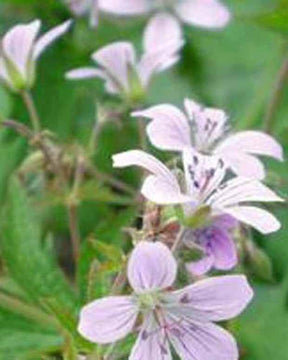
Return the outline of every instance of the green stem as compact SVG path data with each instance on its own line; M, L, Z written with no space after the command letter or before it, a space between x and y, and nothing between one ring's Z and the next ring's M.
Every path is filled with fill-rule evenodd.
M85 169L85 159L80 155L78 156L75 171L74 182L72 191L68 200L68 205L67 205L69 221L69 225L72 245L73 252L73 256L76 264L77 264L80 254L80 234L78 216L79 189L82 182Z
M274 120L278 107L280 104L282 98L283 92L288 76L288 55L287 57L286 55L283 63L281 67L275 83L274 88L272 95L272 97L269 103L266 115L264 121L264 128L265 132L271 134L273 130L274 124Z
M91 157L94 153L96 148L98 137L100 133L101 127L102 127L100 122L99 121L95 121L91 134L91 136L88 145L88 152Z
M40 120L34 102L32 95L28 90L25 90L21 92L21 95L28 111L33 129L35 133L39 133L41 129Z
M49 315L34 307L28 304L24 303L20 300L11 296L1 292L0 295L0 306L7 309L17 313L28 319L44 325L46 326L49 325L53 325L57 326L57 324Z
M183 238L183 236L185 232L185 228L184 227L180 227L182 228L180 229L176 239L171 249L172 253L176 253L181 245Z
M145 124L143 119L137 119L138 129L139 138L139 142L140 148L144 151L148 150L147 149L146 132Z
M94 167L91 171L92 175L93 175L101 181L105 182L115 188L121 191L123 191L133 196L135 196L136 192L131 186L125 183L120 180L115 178L111 175L106 173L102 173L102 172L95 168Z

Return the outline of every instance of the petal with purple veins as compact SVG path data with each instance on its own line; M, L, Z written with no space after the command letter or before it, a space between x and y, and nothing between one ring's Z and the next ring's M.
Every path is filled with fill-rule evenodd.
M164 289L172 285L175 280L177 271L177 266L176 261L168 247L162 243L158 242L154 243L145 241L141 241L134 249L129 260L128 267L128 278L131 285L137 293L149 290Z
M178 297L180 304L177 312L182 312L186 309L186 316L190 315L193 319L193 313L198 314L198 316L202 315L203 320L210 321L219 321L231 319L239 315L248 305L252 299L253 295L253 291L247 281L246 277L242 275L228 275L226 276L220 276L202 280L175 292L174 295Z
M116 296L114 297L108 297L97 300L83 307L80 314L80 319L78 327L78 330L81 335L89 341L102 344L111 343L123 338L129 333L131 332L135 324L138 313L137 305L134 303L132 297L126 296Z

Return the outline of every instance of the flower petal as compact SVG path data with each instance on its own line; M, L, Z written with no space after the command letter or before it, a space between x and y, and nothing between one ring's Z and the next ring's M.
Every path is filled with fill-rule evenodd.
M135 344L130 355L129 360L155 360L159 359L164 360L172 360L169 344L165 335L164 330L159 328L159 326L153 318L153 317L150 313L145 319L141 331Z
M102 70L95 68L89 67L85 67L87 68L81 68L75 69L70 71L65 74L66 79L73 80L86 79L93 78L97 78L106 79L106 75Z
M262 132L258 131L244 131L228 136L217 148L217 152L222 154L233 152L241 152L272 157L279 160L283 160L283 149L281 145L271 136Z
M219 321L231 319L239 315L247 306L252 299L253 295L253 291L247 281L246 276L240 275L229 275L225 276L219 276L199 281L178 291L173 293L178 296L180 303L182 303L182 308L191 309L191 314L193 314L193 309L197 314L202 314L203 318L212 321Z
M115 14L127 16L144 14L144 13L148 12L151 8L150 1L144 0L124 0L126 1L120 0L99 0L99 8L103 11Z
M269 212L263 209L251 206L235 206L229 207L224 209L225 212L234 217L238 220L254 228L263 234L267 234L278 231L281 227L281 223L277 219L276 217Z
M21 74L26 78L27 68L28 62L31 58L34 44L36 37L40 29L41 23L38 19L26 25L24 24L18 25L14 27L4 36L2 44L4 53L9 59L16 67Z
M139 166L149 171L152 175L147 177L145 180L141 191L144 196L153 202L160 204L171 204L187 202L191 200L191 198L181 193L181 190L177 180L173 173L161 162L151 155L139 150L132 150L130 151L124 152L113 156L113 166L118 167Z
M176 45L181 46L183 42L182 33L180 25L176 18L168 13L162 12L164 13L158 13L150 19L148 24L145 29L144 34L144 52L154 52L162 48L164 44L172 43Z
M212 207L225 208L229 206L237 205L242 202L253 202L257 201L266 202L280 202L284 201L276 193L263 184L257 180L252 178L236 177L224 183L222 188L210 197L209 203Z
M210 244L211 246L211 250L214 256L214 264L213 264L216 269L223 270L229 270L233 268L237 264L238 260L236 244L234 242L231 238L230 234L226 230L214 228L214 237Z
M80 314L80 320L78 328L79 333L85 338L93 342L102 344L111 343L125 337L130 332L131 332L135 324L138 313L137 305L133 303L131 296L116 296L114 297L108 297L97 300L83 307Z
M194 199L204 203L209 196L219 187L226 174L226 168L224 162L216 156L208 156L197 153L194 149L190 149L186 148L183 152L183 160L187 189L188 192Z
M0 81L2 81L7 85L13 87L13 85L10 80L9 75L7 72L6 66L4 61L3 58L0 57Z
M73 21L69 20L60 25L55 27L39 38L40 39L36 42L35 47L33 53L33 57L35 60L38 59L46 48L57 39L65 33L67 32Z
M234 173L240 176L249 177L260 180L264 179L266 174L265 172L265 168L261 161L256 157L243 152L239 148L237 152L231 150L221 154L216 151L214 153L221 157Z
M163 178L151 175L146 178L143 184L141 191L142 195L147 199L156 204L163 205L172 205L192 202L192 198L189 196L181 193L180 189L175 185Z
M178 15L183 21L189 24L201 27L215 29L222 28L226 26L229 22L231 18L231 15L227 7L222 4L219 0L182 0L175 8Z
M211 148L220 140L225 133L227 125L228 116L223 110L214 108L205 108L200 104L190 99L185 99L184 104L186 112L194 127L195 146L198 151L207 152L211 152Z
M238 226L238 221L233 217L227 214L222 214L224 215L217 216L213 218L213 224L219 228L228 231L232 230Z
M128 90L129 86L128 75L129 68L135 66L135 53L134 48L132 44L128 42L116 42L106 46L95 52L92 56L93 60L99 64L107 73L115 83L121 90Z
M213 255L212 254L204 256L201 260L191 262L186 264L186 269L193 275L197 275L199 276L205 274L209 271L210 271L213 266L215 260Z
M211 323L201 324L195 324L188 322L184 322L180 320L178 324L175 324L169 332L170 334L169 338L173 345L181 360L201 360L205 359L222 360L238 360L239 356L236 342L232 335L223 329Z
M69 0L65 2L67 2L67 5L70 9L75 15L80 16L84 15L85 13L89 11L90 3L90 1L76 0Z
M138 111L133 113L132 116L137 117L143 117L151 119L152 121L147 127L147 133L151 142L154 146L164 150L171 150L182 151L186 147L191 147L190 130L187 118L185 116L181 111L172 105L163 104L147 108L149 109Z
M129 260L128 267L128 278L131 285L136 292L140 292L157 289L163 289L172 285L175 280L177 271L177 263L168 247L162 243L158 242L154 243L153 242L141 241L134 249Z

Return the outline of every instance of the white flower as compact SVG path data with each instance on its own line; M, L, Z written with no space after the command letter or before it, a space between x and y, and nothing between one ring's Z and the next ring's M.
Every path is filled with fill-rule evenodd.
M138 100L142 99L149 85L153 75L169 68L179 60L179 51L183 44L181 33L178 28L176 20L170 14L162 14L145 29L143 44L144 52L138 61L133 44L129 42L116 42L103 47L92 55L92 59L98 64L97 68L90 67L77 69L67 72L66 77L73 80L89 78L100 78L105 81L105 87L107 92L111 94L117 94L127 99ZM164 29L169 29L168 33Z
M141 116L152 120L147 127L147 133L152 144L159 149L182 152L186 149L192 148L203 154L216 155L225 161L225 162L236 174L247 177L252 177L262 180L265 176L265 168L257 156L268 156L279 160L283 160L283 150L280 144L271 136L259 131L242 131L231 135L228 130L228 116L223 110L212 108L206 108L192 100L186 99L184 103L185 113L173 106L166 104L157 105L141 111L135 112L133 115L137 117Z
M41 23L38 19L28 24L21 24L15 26L5 34L2 40L0 56L0 80L6 84L12 90L17 91L33 87L35 76L35 72L36 62L46 48L59 37L65 33L71 24L70 20L54 28L42 36L38 39L36 39L40 29Z
M250 204L250 202L267 202L284 201L266 186L256 179L239 176L226 180L225 175L227 174L225 165L222 159L214 156L204 156L190 149L183 151L183 163L185 175L185 186L182 185L174 173L167 168L163 163L151 155L142 151L136 150L127 151L113 156L114 167L124 168L130 166L139 166L147 170L150 174L144 181L141 192L148 200L160 205L172 205L183 204L184 212L191 218L201 209L207 208L213 217L225 214L229 215L241 222L251 226L265 234L277 231L281 225L277 219L268 211Z

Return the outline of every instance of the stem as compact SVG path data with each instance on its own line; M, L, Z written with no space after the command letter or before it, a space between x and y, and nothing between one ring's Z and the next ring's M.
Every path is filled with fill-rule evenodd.
M99 121L95 121L92 131L91 136L89 141L88 150L90 155L93 155L95 151L96 146L98 138L101 128L102 127L100 122Z
M267 111L264 121L264 131L270 134L272 133L273 129L274 122L273 122L276 112L277 109L281 101L285 84L288 77L288 57L287 58L286 55L283 63L278 74L274 87L271 100L270 100Z
M72 245L73 256L75 263L77 263L79 258L80 252L80 235L78 221L78 216L77 205L70 203L72 204L68 204L67 211L68 209L69 226Z
M137 119L138 128L139 140L139 144L141 149L145 151L146 150L147 150L146 132L145 124L143 119Z
M77 159L76 169L75 170L74 183L72 191L68 200L68 206L67 206L69 221L69 226L71 238L73 254L74 259L76 264L77 264L80 254L80 234L78 216L78 196L79 188L83 179L85 165L85 161L80 154L80 156Z
M112 175L104 173L95 168L92 169L92 174L97 178L102 181L107 183L119 190L121 191L125 191L125 192L134 196L135 196L136 192L132 187L118 179L114 178Z
M39 133L41 129L40 121L34 102L33 98L31 94L28 90L25 90L21 92L21 95L25 104L29 114L33 129L35 133Z
M112 286L111 293L111 294L116 295L120 294L122 290L126 283L127 279L127 264L126 260L124 264L123 264L122 268L117 275Z
M56 325L56 324L53 319L49 315L34 307L28 304L24 303L20 300L9 295L5 294L1 292L0 295L0 303L1 307L2 307L17 313L25 317L30 320L37 322L37 323L45 325L45 326L50 325Z
M181 244L183 237L184 234L186 229L182 227L181 228L173 245L171 249L172 253L176 253L178 250Z

